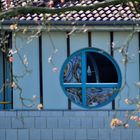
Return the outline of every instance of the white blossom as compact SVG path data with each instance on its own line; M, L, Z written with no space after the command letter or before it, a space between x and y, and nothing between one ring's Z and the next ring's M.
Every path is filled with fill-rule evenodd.
M42 110L43 109L43 105L42 104L38 104L37 107L38 110Z
M48 59L48 63L51 63L52 61L52 57L51 55Z
M33 95L33 99L36 100L37 99L37 95Z
M140 87L140 81L136 83L135 84L139 89Z

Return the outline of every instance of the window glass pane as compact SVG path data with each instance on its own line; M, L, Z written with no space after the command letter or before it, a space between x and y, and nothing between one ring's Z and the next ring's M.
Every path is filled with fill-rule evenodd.
M86 98L87 104L87 106L98 106L104 103L106 103L110 102L111 97L115 94L115 90L112 88L87 88L86 90L86 94L87 100Z
M93 53L87 53L86 57L87 59L87 83L94 83L99 82L99 73L98 68L96 62L94 58L95 57L91 55L93 55Z
M112 62L108 58L101 54L96 52L88 52L87 55L87 83L99 82L102 83L117 83L118 81L118 77L116 69Z
M80 88L65 88L66 94L70 100L79 105L83 104L82 103L82 89Z
M82 68L81 65L81 54L80 53L76 55L70 59L64 70L64 76L63 77L64 83L81 83Z

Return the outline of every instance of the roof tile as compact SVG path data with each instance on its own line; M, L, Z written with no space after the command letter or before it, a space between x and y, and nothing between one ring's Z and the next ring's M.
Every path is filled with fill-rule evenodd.
M121 4L120 4L113 6L113 5L103 8L102 7L97 9L98 10L88 10L84 12L83 10L79 11L80 12L74 11L69 11L59 14L36 14L36 13L32 15L30 13L26 15L23 15L19 16L19 20L35 20L35 21L39 20L43 20L44 18L49 21L89 21L127 21L136 20L140 20L140 14L136 13L136 11L132 11L132 10L127 4L123 5ZM8 4L7 5L6 0L2 0L2 10L6 10L12 7L17 7L29 5L36 6L46 6L47 0L11 0L11 4L9 7ZM83 0L81 1L70 1L63 3L65 4L60 3L53 6L56 8L57 7L62 8L62 7L81 6L85 6L95 4L100 2L104 2L105 1L95 0Z

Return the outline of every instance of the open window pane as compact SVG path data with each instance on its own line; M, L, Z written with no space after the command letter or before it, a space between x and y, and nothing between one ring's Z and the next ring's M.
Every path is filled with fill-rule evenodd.
M118 81L118 77L116 69L113 63L108 58L101 54L96 52L88 52L87 55L87 83L91 83L95 82L100 83L98 82L103 83L117 83Z
M97 65L95 60L93 56L92 57L92 53L87 53L86 57L87 59L87 83L94 83L99 82L99 73Z

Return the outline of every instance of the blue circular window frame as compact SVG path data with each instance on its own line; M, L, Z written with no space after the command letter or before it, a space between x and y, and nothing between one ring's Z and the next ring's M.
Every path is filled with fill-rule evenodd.
M82 104L75 103L74 101L70 99L74 104L76 104L81 107L89 109L96 108L98 108L106 105L114 100L118 94L119 89L121 88L122 82L122 78L121 71L118 64L117 63L112 56L103 50L96 48L82 48L84 49L79 49L81 50L76 51L69 56L64 62L61 69L60 74L60 83L61 87L63 90L66 96L69 98L68 94L66 92L65 88L70 87L74 87L78 88L80 87L82 90L82 99L86 98L87 97L83 97L83 89L86 90L87 87L84 82L84 86L82 81L81 86L78 87L76 86L69 86L70 84L70 83L65 85L64 80L63 82L64 71L66 67L66 66L71 59L75 56L80 53L82 54L82 68L84 67L86 67L86 60L85 62L86 57L86 53L89 52L94 52L100 54L104 56L110 60L114 66L116 70L118 78L118 81L115 87L114 88L118 90L116 90L114 91L112 96L106 101L98 105L94 106L88 106L85 104L83 104L84 100L83 102L82 100ZM99 83L94 83L96 84L96 87L99 87L103 88L101 87L107 88L108 86L108 85L104 83L100 83L101 84L99 85L98 85ZM84 74L83 72L82 77L84 77L84 80L86 80L86 71L84 71ZM86 92L85 90L84 92L84 96L86 96ZM92 86L90 87L94 88L94 86ZM76 83L73 83L73 85L75 84L76 85ZM87 68L83 68L85 69ZM113 87L113 83L112 86Z

